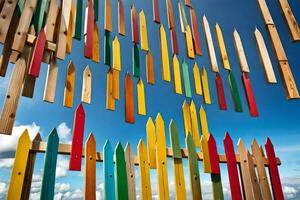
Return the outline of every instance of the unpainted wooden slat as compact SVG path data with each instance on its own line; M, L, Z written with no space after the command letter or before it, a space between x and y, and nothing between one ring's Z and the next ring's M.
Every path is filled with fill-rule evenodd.
M169 82L171 81L170 74L169 58L168 49L166 34L165 30L163 25L160 25L160 42L161 58L161 62L162 76L163 80Z
M141 200L148 200L152 199L151 183L150 178L150 171L148 163L148 155L146 146L142 139L140 140L137 147L137 154L139 166L140 185L140 190L141 190L140 194Z
M52 56L50 62L50 63L48 66L47 74L46 78L44 91L43 100L50 103L54 103L55 99L55 95L57 82L58 72L58 65L56 61L56 57L54 56Z
M175 93L180 94L182 94L182 89L181 78L180 65L176 54L174 54L173 57L173 73L174 79L173 77L174 81L173 80L174 84L174 87Z
M158 114L155 121L156 127L156 134L157 138L156 149L156 157L157 175L158 195L159 199L164 200L169 200L169 190L168 173L167 166L166 149L166 145L165 130L164 121L160 113L158 113Z
M62 14L62 9L60 9L58 15L58 25L59 23L57 34L57 40L55 50L55 54L58 59L64 60L65 58L66 51L66 47L67 29L67 25Z
M55 36L55 30L58 26L58 22L60 22L56 19L60 18L58 16L59 12L59 8L56 0L51 0L50 2L49 9L48 13L52 13L50 14L48 14L46 21L45 27L46 27L45 33L46 31L46 37L47 41L51 41L52 42L56 39Z
M29 155L30 145L31 147L31 142L28 131L26 128L19 138L16 150L13 167L12 168L11 176L7 193L7 199L10 200L17 199L21 199L21 197L25 176L27 163Z
M18 0L8 0L10 1L5 1L2 8L0 15L0 25L1 23L0 32L0 43L5 43L6 37L7 37L9 33L8 31L11 25L13 26L15 25L11 24L11 23L13 19L15 9L18 2Z
M85 103L90 104L91 102L91 97L92 93L91 95L92 89L92 74L88 65L87 65L83 72L82 90L81 101Z
M252 187L253 189L254 199L258 200L262 200L263 199L262 196L260 185L259 186L258 179L256 174L255 167L253 162L253 158L249 151L247 151L248 162L249 164L249 169L251 180Z
M75 67L73 61L70 61L69 65L68 63L66 78L65 86L64 91L64 97L63 104L65 107L69 107L69 108L73 107L74 96L75 84Z
M26 69L26 65L24 57L22 55L15 64L13 69L7 91L5 100L3 106L0 119L0 133L10 135L12 132L18 104L24 78L25 73Z
M222 61L224 69L229 70L231 70L228 56L226 48L224 39L223 34L221 28L218 23L216 23L215 28L215 30L217 38L220 54Z
M88 138L85 144L85 153L84 172L84 199L95 200L96 200L96 142L93 133L91 133Z
M149 167L152 169L156 169L156 139L155 126L153 121L151 117L150 116L146 124L146 128L147 142L148 153Z
M233 33L234 44L235 48L238 58L240 66L242 72L250 72L250 71L247 60L243 46L240 36L236 29L235 29Z
M135 156L130 144L128 143L127 142L125 149L125 156L127 177L128 195L128 199L131 200L135 200L136 198L136 193L135 168Z
M138 114L141 115L146 115L146 109L145 92L144 85L142 80L141 77L138 81L137 86L137 92L138 108Z
M264 22L267 25L273 25L274 23L271 15L265 0L257 0L258 2L258 4L260 8Z

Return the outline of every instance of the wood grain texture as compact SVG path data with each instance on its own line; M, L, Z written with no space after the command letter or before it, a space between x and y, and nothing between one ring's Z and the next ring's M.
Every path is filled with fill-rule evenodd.
M169 82L171 81L170 74L169 58L168 49L166 34L165 30L163 25L160 25L159 33L160 37L160 44L161 56L161 60L162 78L163 80Z
M251 182L253 190L254 198L260 200L264 199L262 197L260 186L258 182L258 179L256 173L255 167L253 162L253 158L249 151L247 151L247 154L249 166L249 170L251 178Z
M235 29L233 33L234 44L235 48L238 58L240 66L242 72L250 72L250 71L247 60L243 46L240 36L236 29Z
M258 2L258 4L260 8L264 22L267 25L273 25L274 23L271 15L267 5L266 2L266 0L257 0Z
M136 186L135 167L135 156L132 148L130 144L128 142L125 147L125 151L124 152L125 156L126 168L127 179L128 193L128 199L131 200L135 200L136 198Z
M146 113L146 104L145 91L144 84L141 78L138 80L137 87L137 93L138 109L138 114L140 115L144 115L145 117Z
M0 43L5 43L6 38L9 32L8 30L9 30L14 13L18 0L12 0L8 1L8 0L4 2L0 15L0 25L1 23L0 32Z
M49 9L48 12L52 14L47 16L45 27L46 27L45 33L46 31L46 37L47 41L51 41L52 42L56 40L56 35L55 30L57 29L58 25L58 21L59 17L58 16L59 12L59 8L56 1L55 0L51 0L49 5Z
M67 21L66 20L63 13L69 13L65 10L69 7L63 4L58 15L59 17L59 26L58 30L57 43L55 51L56 55L57 58L63 60L65 59L66 50L67 32L69 22ZM66 0L64 0L65 3ZM71 2L70 0L69 2Z
M146 124L146 129L147 143L149 166L152 169L156 169L156 140L155 125L151 117L150 116Z
M67 69L66 79L64 91L64 97L63 104L65 107L69 107L69 108L73 107L74 96L75 84L75 67L72 61L70 61L70 62Z
M25 59L22 57L20 57L15 64L11 76L7 91L5 100L3 106L0 119L0 133L10 135L12 132L13 127L18 105L20 95L25 74L26 66Z
M46 78L44 91L43 100L50 103L54 103L55 99L56 87L57 83L58 71L58 64L57 64L55 56L52 56L50 62L50 63L48 66L47 74Z
M223 34L221 28L218 23L216 23L215 28L215 30L217 38L220 54L222 61L224 69L229 70L231 70L228 56L226 48L224 39Z
M115 110L115 102L114 95L112 94L114 94L113 90L114 92L114 88L113 84L114 86L113 75L113 70L114 69L110 68L107 73L106 80L106 109L109 110L113 110L111 111Z
M85 150L84 179L84 199L89 200L95 200L96 198L96 142L93 133L91 133L88 138L85 144Z
M173 56L173 76L174 82L173 80L174 85L174 89L175 93L180 94L182 94L182 88L180 66L178 59L175 53Z
M134 97L133 84L132 79L129 73L127 72L125 76L125 95L124 93L125 101L125 120L127 123L131 123L133 124L135 122L134 117Z
M89 104L91 103L92 83L92 74L88 65L87 65L83 72L82 90L81 101L85 103Z
M211 70L214 72L219 72L218 65L216 57L215 50L212 37L211 32L209 25L209 23L206 17L207 16L203 16L203 25L206 38L206 41L209 55L211 67Z

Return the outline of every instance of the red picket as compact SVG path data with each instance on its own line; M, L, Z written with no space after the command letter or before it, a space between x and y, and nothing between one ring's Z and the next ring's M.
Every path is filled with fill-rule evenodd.
M216 75L215 82L218 96L219 106L221 110L227 110L227 105L225 96L224 89L221 77L219 73L217 71Z
M28 74L34 77L38 77L40 73L40 69L43 57L46 40L46 37L44 29L41 29L41 30L37 38L36 37L35 46L33 51L33 55L31 60Z
M259 114L258 111L254 95L251 84L250 79L248 73L244 72L243 71L242 79L246 95L249 109L251 117L258 117Z
M220 174L219 157L218 153L217 148L216 142L212 134L210 134L208 141L208 147L210 160L211 166L211 173L214 174Z
M132 33L132 42L136 44L138 44L139 43L138 22L137 16L136 9L134 5L132 5L131 10L131 17Z
M276 156L275 154L273 145L270 139L268 137L265 146L267 156L269 164L269 170L271 182L274 198L276 200L282 200L284 199L282 187L278 169Z
M178 47L177 34L175 28L170 30L171 31L171 35L172 49L173 54L179 55L178 54L179 52Z
M158 0L152 0L153 6L153 18L154 22L160 24L160 18L159 11Z
M94 25L94 14L93 1L88 1L88 11L87 16L86 33L86 40L84 54L85 57L92 59L93 53L93 43Z
M190 8L190 13L191 25L193 36L194 47L196 55L202 56L202 52L200 36L198 23L196 13L194 9L192 8Z
M242 200L242 195L240 185L239 177L238 172L237 165L234 148L232 140L228 132L226 132L224 140L223 140L227 162L228 173L232 200Z
M74 120L73 124L72 143L70 155L69 168L71 170L78 171L82 170L81 169L82 149L84 132L85 118L85 113L82 104L80 103L75 112Z
M125 78L125 121L128 123L134 123L134 97L133 84L132 79L129 73L127 71Z

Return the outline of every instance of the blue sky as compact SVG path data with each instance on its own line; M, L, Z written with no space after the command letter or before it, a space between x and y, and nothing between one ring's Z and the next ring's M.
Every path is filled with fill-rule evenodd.
M235 0L218 1L218 0L201 1L191 0L196 11L199 24L203 50L203 56L195 58L199 67L205 66L208 72L211 91L212 105L204 105L206 110L210 129L217 141L219 153L224 153L222 140L226 131L229 131L235 143L241 136L249 148L252 140L256 138L259 144L263 145L267 136L271 138L277 154L282 160L280 171L285 192L287 198L294 199L300 198L300 156L299 130L300 104L299 100L286 100L279 72L256 1L250 0L239 1ZM149 116L155 118L159 111L165 120L167 144L169 145L169 139L167 128L169 122L173 117L180 132L181 147L184 147L184 131L181 108L182 104L185 99L184 95L178 95L173 92L173 83L165 83L161 78L159 40L159 26L152 21L152 4L150 0L142 1L124 1L125 15L126 37L118 36L121 46L122 71L121 76L120 100L116 104L116 111L112 112L105 109L106 75L108 67L103 65L104 1L100 1L99 21L101 61L97 64L85 59L83 55L84 46L83 41L73 40L73 49L71 54L66 57L65 61L59 61L59 72L55 103L51 104L42 101L47 68L45 64L41 67L41 73L36 83L35 93L33 99L21 97L19 104L13 137L0 136L0 147L4 153L0 157L7 157L7 152L13 151L18 135L24 128L29 128L32 135L39 131L44 140L53 127L57 127L62 142L69 142L71 137L71 129L73 125L73 114L81 97L82 73L86 65L90 65L92 76L92 104L83 106L86 113L85 138L93 131L97 142L97 150L101 151L106 139L110 139L114 146L119 140L124 145L129 141L135 148L140 138L145 139L145 125ZM132 72L131 48L133 47L131 40L130 11L131 2L134 2L138 13L142 8L146 16L150 49L154 57L155 77L156 82L153 86L146 84L145 63L145 53L140 51L141 73L145 86L147 109L147 117L135 115L136 124L126 124L124 118L124 79L126 71ZM238 31L242 39L250 70L250 76L259 111L259 118L251 118L249 114L241 80L241 73L233 43L232 34L235 27ZM56 199L82 199L83 179L82 173L65 171L68 165L68 157L59 156L56 185ZM219 111L214 81L215 75L211 72L202 24L202 17L204 13L208 18L211 28L220 70L223 81L228 107L227 111ZM269 7L285 48L297 84L300 88L300 59L299 55L300 43L292 43L285 23L276 1L268 1ZM230 61L232 70L237 80L244 112L236 113L233 106L227 81L227 72L223 69L218 50L214 26L217 21L221 25ZM260 62L253 34L256 26L262 32L268 48L278 83L274 85L267 84L262 66ZM70 60L74 61L76 72L75 94L74 107L71 109L63 107L63 92L67 65ZM4 198L10 174L12 159L0 159L0 165L0 199ZM186 54L184 37L180 30L177 2L172 0L179 46L179 59L182 61ZM35 177L32 192L32 198L38 196L43 165L43 155L39 155L35 168ZM171 48L170 33L167 27L167 19L165 1L159 1L161 21L166 29L171 64ZM2 106L12 69L10 64L6 77L0 79L0 102ZM103 182L102 163L97 163L97 183L99 195L102 200L102 186ZM209 176L201 173L202 187L208 199L211 198ZM112 0L113 36L117 35L117 1ZM228 183L226 166L222 164L222 175L225 194L228 194ZM289 1L296 17L300 22L299 1ZM173 175L171 161L169 164L170 188L174 195ZM203 102L202 97L192 94L198 110ZM192 68L194 61L187 59L192 81ZM154 194L156 190L156 179L152 178ZM189 22L189 14L186 8L187 16ZM134 79L135 86L138 79ZM186 183L190 182L186 176ZM201 170L202 165L198 163Z

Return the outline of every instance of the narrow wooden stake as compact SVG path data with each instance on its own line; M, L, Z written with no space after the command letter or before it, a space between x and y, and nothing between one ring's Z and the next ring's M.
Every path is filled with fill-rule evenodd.
M50 62L49 66L48 64L48 69L45 84L43 100L50 103L54 103L55 99L55 95L57 82L58 71L58 67L55 56L52 56Z
M124 9L123 0L118 0L118 31L120 35L125 36L125 24L124 13Z
M203 90L203 95L204 103L207 104L211 104L210 92L208 78L207 73L205 67L202 67L201 77Z
M112 57L113 62L112 65L113 69L120 71L121 71L121 53L120 44L117 36L116 35L112 42L112 53L113 59Z
M48 137L47 146L45 156L44 166L43 173L41 189L41 193L40 198L42 199L49 200L54 198L55 180L56 167L57 161L57 157L59 140L57 132L55 128L51 131L51 132Z
M244 72L242 76L242 79L245 90L246 95L249 109L251 117L258 117L258 115L259 115L253 90L251 84L250 79L248 73Z
M127 178L126 165L124 153L124 150L120 142L119 142L116 147L115 152L115 183L116 189L115 187L116 193L116 200L128 200L128 191Z
M139 42L138 20L136 9L134 5L135 4L132 4L131 9L131 22L132 38L132 42L136 44L140 43Z
M112 47L111 40L110 32L106 30L105 29L104 38L104 64L110 66L111 64L111 51Z
M126 171L127 177L128 195L128 199L131 200L135 200L136 198L136 183L135 178L136 180L135 173L135 156L130 144L128 142L126 145L124 155L125 153Z
M183 75L184 85L185 92L185 96L189 98L192 98L192 95L191 88L189 75L188 66L185 60L184 60L182 64Z
M125 76L125 111L125 121L128 123L130 123L134 124L134 96L133 85L131 77L129 73L127 72Z
M82 92L81 101L85 103L90 104L91 102L91 97L92 93L91 95L92 89L92 76L89 66L87 65L83 72L82 90Z
M9 1L5 1L2 8L0 15L0 25L1 23L0 32L0 43L5 43L6 37L8 36L9 32L10 31L8 31L11 25L14 25L12 24L11 24L15 12L14 11L16 7L18 0L13 0Z
M149 49L148 40L147 23L145 15L143 10L141 10L139 14L139 21L140 35L141 45L141 49L147 52Z
M152 169L156 169L156 139L155 126L153 121L151 117L150 116L146 124L146 128L147 142L148 153L149 167Z
M93 1L88 1L88 6L86 10L87 10L86 23L85 43L84 56L87 58L92 59L93 53L93 46L94 42L93 38L94 30L94 14Z
M172 53L178 55L179 53L179 51L178 42L176 29L175 28L170 30L171 34L171 39L172 49Z
M228 56L226 48L224 39L223 34L221 28L218 23L216 23L215 28L216 36L217 34L217 39L219 47L220 54L222 61L224 69L229 70L231 70Z
M161 60L162 76L163 80L169 82L171 81L170 74L169 58L168 51L167 41L166 37L166 33L163 25L160 25L160 42L161 56Z
M70 61L70 62L67 69L66 79L64 93L64 99L63 104L65 107L69 107L69 108L73 107L74 94L75 84L75 67L73 61Z
M186 100L185 100L182 106L183 119L185 134L186 137L189 134L187 133L192 133L191 117L190 108L190 107Z
M193 39L195 54L201 56L202 54L202 50L200 36L198 22L196 14L196 12L191 6L190 8L190 12L191 26L193 37Z
M215 81L218 97L219 104L219 108L222 110L227 110L227 106L225 94L223 85L221 77L219 73L216 73L216 76Z
M114 69L110 68L107 73L107 77L106 94L106 109L111 110L115 110L115 103L114 94L113 96L114 92L114 87L113 74L113 70Z
M152 0L153 8L153 18L154 22L160 24L160 21L159 8L158 0Z
M168 21L168 26L170 30L175 29L175 23L173 9L172 5L172 1L170 0L166 0L167 15Z
M154 73L153 58L151 53L150 50L149 50L146 55L146 69L147 83L153 85L155 82Z
M192 35L191 30L189 25L187 25L185 29L185 37L186 43L187 57L191 59L194 59L195 57L194 47Z
M71 2L70 17L68 27L67 37L66 40L67 40L66 43L66 53L71 53L72 49L72 42L75 26L74 28L75 24L75 19L76 21L75 16L76 18L75 13L76 12L75 9L76 9L75 6L75 2L74 0L70 0Z
M77 5L76 8L76 16L75 20L76 18L75 27L74 38L78 40L81 40L82 34L82 23L83 15L82 17L83 13L83 3L82 1L78 1L76 5Z
M85 112L83 108L82 104L79 104L75 112L74 117L72 135L72 144L70 153L69 170L78 171L82 170L81 169L82 158L81 158L83 141L84 134L85 116Z
M180 66L178 59L176 54L174 54L173 57L173 69L174 89L175 93L180 94L182 94L182 88Z
M112 70L112 80L113 78L112 93L113 97L115 100L119 100L120 96L120 71L113 69Z
M140 76L140 60L139 49L137 45L138 44L134 44L132 50L132 55L133 71L133 76L139 78Z
M194 140L194 143L196 147L200 147L200 140L198 124L198 116L197 118L198 114L197 111L196 106L193 100L192 100L190 104L190 109L189 107L190 111L191 121L191 129L192 131L190 132Z
M109 141L110 140L107 140L103 148L103 164L104 184L104 199L114 199L116 198L115 191L115 186L114 167L114 155L112 147Z
M98 27L96 22L94 22L94 26L93 39L93 43L92 56L91 60L97 63L101 62L100 61L100 54L99 39L99 32Z
M232 98L234 103L236 113L237 112L243 112L242 106L239 93L235 77L234 78L233 72L229 72L228 79L229 84Z
M105 18L104 29L107 31L111 32L112 30L112 21L111 14L112 16L111 11L111 5L110 0L105 0L105 12L104 10L105 14L104 12Z
M178 1L179 16L180 20L181 28L182 33L185 33L185 29L188 24L187 21L185 10L183 3L180 1Z
M193 72L194 82L195 92L197 95L201 95L203 94L201 80L199 68L197 63L195 62L194 66L193 67Z
M12 169L11 178L9 183L9 187L7 193L7 199L10 200L17 199L21 199L22 192L25 179L26 172L27 162L28 160L30 147L31 143L28 131L26 128L25 130L20 137L18 141L18 144L16 150L13 168Z
M85 145L85 152L84 179L84 198L87 199L92 200L96 200L96 142L92 132L88 138Z
M242 72L250 72L250 71L247 60L243 46L240 36L236 29L234 29L233 36L234 39L234 43L235 47L239 62L240 66Z
M145 92L144 85L142 79L139 79L137 85L137 91L138 107L138 114L140 115L144 115L145 117L146 113L146 107L145 96Z

